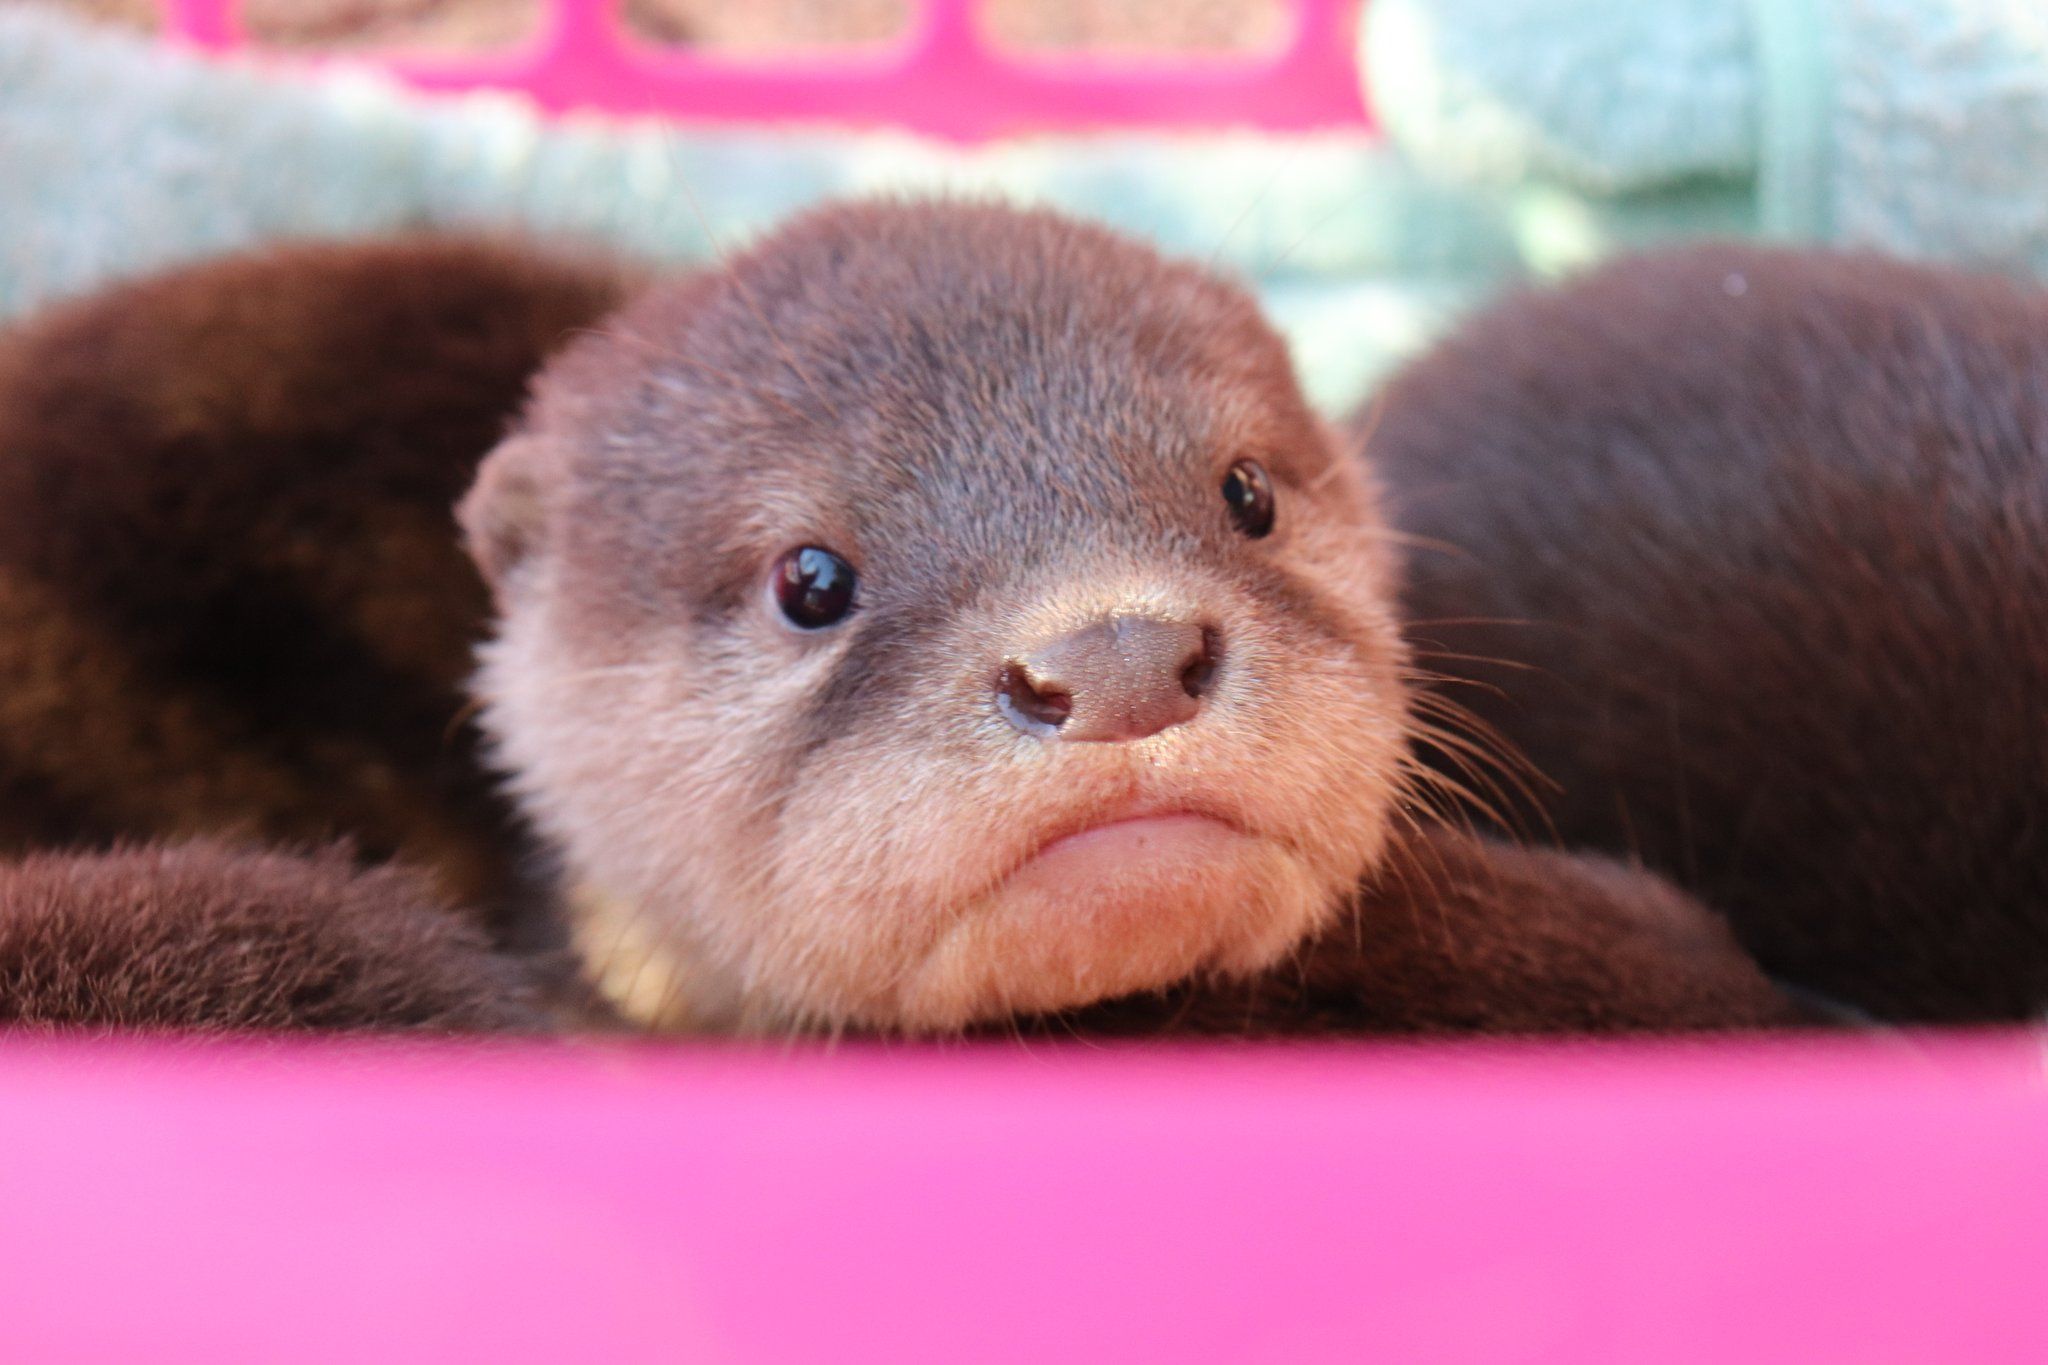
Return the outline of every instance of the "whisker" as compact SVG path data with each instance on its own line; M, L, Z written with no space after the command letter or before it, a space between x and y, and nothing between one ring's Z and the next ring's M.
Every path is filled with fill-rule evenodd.
M1498 777L1485 783L1488 794L1510 809L1532 811L1553 845L1561 841L1544 794L1559 795L1563 787L1540 770L1517 746L1488 721L1440 693L1421 691L1410 695L1418 735L1475 781L1480 775L1467 766L1475 763ZM1518 839L1527 840L1529 831L1519 818L1508 827ZM1511 801L1499 784L1504 783L1519 801Z
M1492 724L1450 698L1438 693L1425 691L1411 694L1410 703L1447 726L1455 727L1452 732L1481 749L1491 761L1499 765L1503 770L1557 791L1562 789L1537 767L1517 745Z
M665 663L644 662L597 666L551 677L550 681L559 684L580 683L602 678L661 674L671 671L671 666Z
M1517 660L1446 650L1417 648L1418 642L1410 641L1410 645L1416 657L1421 658L1480 664L1505 668L1513 671L1539 674L1545 672L1541 667Z
M1284 174L1290 171L1301 155L1302 145L1297 141L1290 148L1245 207L1234 217L1223 236L1209 254L1204 266L1211 271L1217 270L1223 254L1237 232L1275 187Z
M1426 619L1409 619L1402 621L1405 629L1428 629L1443 626L1489 626L1534 627L1545 623L1526 618L1467 617L1446 617Z
M1420 821L1412 810L1397 807L1397 815L1409 829L1412 837L1408 843L1398 846L1382 870L1383 875L1389 876L1405 891L1412 923L1418 936L1423 932L1420 907L1425 902L1436 907L1439 938L1448 951L1454 949L1455 939L1445 902L1451 875L1442 853L1429 839ZM1422 850L1427 850L1438 874L1433 879L1418 865ZM1410 870L1423 878L1428 894L1421 896L1413 894Z
M1464 781L1477 789L1500 809L1516 813L1516 818L1505 825L1518 839L1528 834L1519 816L1521 806L1536 806L1533 793L1512 774L1497 775L1489 769L1492 756L1444 732L1430 728L1417 727L1414 732L1415 738L1441 755L1444 762L1452 766Z
M1448 674L1410 664L1401 670L1403 680L1416 686L1410 690L1415 697L1428 696L1441 697L1449 704L1455 705L1442 691L1447 688L1470 688L1504 702L1511 702L1511 698L1504 688L1492 682Z
M1382 526L1373 528L1367 533L1390 543L1441 553L1478 563L1477 557L1465 547L1453 542Z
M1387 401L1385 390L1375 393L1368 402L1357 429L1350 433L1349 450L1356 457L1362 457L1371 462L1370 444L1385 416Z
M1294 253L1314 239L1338 214L1352 205L1341 199L1322 213L1291 243L1273 260L1264 266L1262 273L1269 276L1276 275Z
M1413 773L1424 786L1418 789L1421 794L1452 798L1463 803L1467 810L1435 810L1436 815L1476 838L1479 831L1471 824L1471 814L1475 813L1501 830L1512 831L1517 827L1491 803L1466 784L1439 769L1418 764Z
M454 743L460 731L483 711L486 704L481 698L470 697L466 699L451 716L444 728L441 737L441 746L445 749Z

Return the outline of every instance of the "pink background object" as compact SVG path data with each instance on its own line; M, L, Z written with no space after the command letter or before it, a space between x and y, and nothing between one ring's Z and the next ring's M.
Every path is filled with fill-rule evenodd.
M2015 1034L1935 1041L1645 1047L942 1051L849 1049L833 1056L701 1047L492 1050L10 1043L0 1050L0 1361L1061 1361L1822 1361L2039 1362L2048 1343L2048 1078L2042 1037Z
M1189 61L1099 63L1004 54L979 32L976 0L925 0L911 35L889 51L769 62L741 61L648 46L622 33L611 0L551 0L542 30L526 47L500 56L379 57L376 65L421 90L522 90L549 111L584 109L615 115L655 114L686 120L897 125L956 140L980 139L1008 133L1141 125L1155 129L1250 127L1281 131L1364 126L1367 122L1354 50L1356 0L1294 0L1296 25L1279 52L1265 56ZM248 46L235 18L236 0L163 0L170 35L208 51L230 51Z

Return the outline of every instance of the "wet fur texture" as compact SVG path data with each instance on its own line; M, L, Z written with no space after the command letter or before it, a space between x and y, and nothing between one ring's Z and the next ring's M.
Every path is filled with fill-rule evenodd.
M592 973L658 985L644 1018L722 1027L945 1030L994 1015L1125 998L1019 1027L1102 1032L1432 1032L1743 1026L1784 1021L1789 1009L1700 907L1647 875L1554 854L1521 853L1431 826L1407 746L1417 727L1371 480L1342 460L1295 390L1278 342L1240 290L1092 228L993 208L874 206L816 215L730 267L653 289L546 366L526 419L484 467L463 509L471 546L506 607L482 688L515 789L564 858L561 904L624 908L584 920ZM68 306L0 343L0 832L13 849L219 832L279 842L352 834L369 863L397 856L474 905L496 939L520 938L522 843L480 762L458 693L489 611L447 513L551 349L607 311L619 292L611 270L483 244L418 240L342 248L307 245L184 271ZM0 875L0 1009L46 1023L215 1027L528 1027L532 969L492 955L419 882L329 853L308 858L203 847L42 856ZM1045 753L988 713L990 675L1012 645L1129 603L1223 626L1227 671L1207 720L1118 753ZM1043 839L1120 802L1165 792L1247 831L1228 868L1137 871L1091 900L1001 903L1002 880ZM759 589L767 556L811 537L857 554L866 596L852 628L806 639L777 624ZM1222 467L1252 452L1281 480L1281 529L1269 543L1236 540L1216 498Z
M400 855L507 934L520 897L515 819L479 765L463 687L488 615L485 589L459 546L451 509L516 409L532 373L568 333L611 308L621 288L612 268L476 242L419 238L364 246L290 246L130 283L50 312L0 338L0 852L213 834L275 843L351 838L369 861Z
M1567 843L1642 859L1728 913L1741 939L1776 976L1894 1019L2013 1019L2048 1006L2048 431L2048 296L2030 285L1858 256L1715 247L1614 265L1556 292L1529 294L1488 311L1398 378L1358 423L1368 458L1392 487L1395 519L1420 542L1405 602L1423 662L1472 684L1457 693L1558 783L1544 814Z
M342 848L306 855L246 851L210 842L116 851L101 855L40 854L0 869L0 1028L108 1028L162 1030L359 1030L435 1032L540 1031L550 1026L542 978L496 951L416 874L394 868L366 871Z

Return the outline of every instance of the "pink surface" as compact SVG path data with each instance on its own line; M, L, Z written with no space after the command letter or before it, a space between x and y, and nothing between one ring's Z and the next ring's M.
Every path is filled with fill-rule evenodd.
M1916 1046L1851 1041L1802 1047L1175 1051L844 1052L833 1058L709 1050L192 1049L145 1045L0 1045L0 1360L728 1361L1397 1360L2039 1361L2048 1338L2048 1083L2042 1038L2007 1036Z
M824 121L853 125L898 125L960 140L1020 131L1142 125L1155 128L1256 127L1274 131L1363 126L1367 121L1354 53L1356 0L1294 0L1298 23L1282 49L1268 56L1188 62L1102 64L1029 59L996 51L978 31L977 0L923 0L920 23L905 43L882 53L771 62L729 60L638 44L619 29L611 0L551 0L548 23L529 45L503 56L386 57L377 64L421 90L511 89L526 92L548 110L588 109L617 115L650 114L710 121ZM245 47L234 0L162 0L172 36L210 51Z

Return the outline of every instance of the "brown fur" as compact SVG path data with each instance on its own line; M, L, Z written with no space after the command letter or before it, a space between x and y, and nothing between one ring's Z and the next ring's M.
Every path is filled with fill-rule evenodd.
M1659 877L1600 858L1512 848L1439 828L1402 843L1339 919L1278 967L1247 982L1191 984L1023 1025L1030 1033L1151 1037L1192 1035L1255 1038L1319 1036L1599 1034L1785 1027L1810 1020L1758 968L1719 919Z
M661 286L546 366L530 417L485 465L464 508L472 545L507 611L485 675L493 725L526 802L564 852L583 920L591 967L651 1019L723 1026L931 1029L1194 979L1164 1002L1175 1029L1261 1033L1751 1025L1784 1018L1776 997L1698 908L1647 876L1431 833L1403 744L1415 728L1372 489L1306 410L1278 342L1241 290L1108 234L1043 214L930 205L845 208L809 217L728 267ZM466 243L291 249L172 275L73 306L0 345L0 677L0 833L22 845L231 829L275 841L343 833L432 869L445 886L501 904L516 851L454 702L483 603L441 517L541 355L611 299L603 273ZM21 948L17 1009L103 1022L277 1025L492 1021L480 995L504 971L397 875L211 849L32 863L0 910ZM1200 718L1139 742L1051 749L1023 739L991 710L1000 661L1036 638L1130 605L1217 626L1226 653ZM1159 797L1226 817L1245 833L1222 865L1134 869L1082 898L1004 899L1004 877L1039 841L1137 798ZM806 639L779 627L761 595L766 560L812 538L855 554L866 598L848 627ZM1248 543L1230 531L1217 492L1222 468L1250 453L1272 468L1282 496L1275 535ZM1148 995L1060 1027L1156 1027L1161 998Z
M549 1027L541 981L530 969L496 952L417 876L395 869L362 871L345 849L305 856L244 852L208 842L88 855L40 854L0 868L0 1027L226 1030L535 1031Z
M1398 523L1429 545L1416 553L1407 604L1423 663L1473 684L1458 694L1561 784L1546 813L1567 843L1638 856L1728 912L1740 937L1777 976L1888 1016L1948 1020L2012 1018L2048 1005L2048 386L2048 295L2029 285L1859 257L1717 246L1615 265L1559 291L1517 298L1483 315L1395 380L1361 423L1371 460L1395 488Z
M0 851L219 832L280 842L351 836L372 859L399 854L432 871L445 891L503 916L515 890L513 821L477 765L462 690L486 615L486 594L458 546L449 509L517 407L531 372L571 329L592 322L617 300L618 283L603 269L472 242L419 240L351 247L295 246L173 272L58 308L0 339Z

